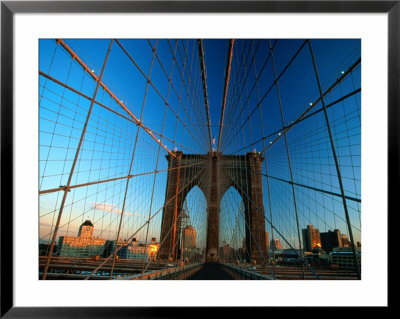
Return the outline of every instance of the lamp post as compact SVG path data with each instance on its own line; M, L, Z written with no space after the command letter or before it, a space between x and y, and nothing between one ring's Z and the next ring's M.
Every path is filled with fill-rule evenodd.
M182 214L180 216L180 240L181 244L180 255L180 266L183 267L183 251L184 245L183 240L184 242L184 236L183 231L186 225L186 219L189 217L184 210L182 210Z

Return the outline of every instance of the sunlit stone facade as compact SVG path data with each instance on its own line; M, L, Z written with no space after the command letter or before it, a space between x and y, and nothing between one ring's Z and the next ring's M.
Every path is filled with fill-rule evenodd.
M97 238L93 238L94 225L92 224L90 220L86 220L79 228L78 237L66 236L59 236L57 256L64 257L85 257L102 256L104 249L105 239Z

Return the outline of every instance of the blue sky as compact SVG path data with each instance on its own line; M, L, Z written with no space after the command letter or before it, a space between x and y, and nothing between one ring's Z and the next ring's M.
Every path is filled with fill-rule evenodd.
M170 150L176 148L185 152L202 154L208 151L208 137L197 43L195 40L135 40L123 39L113 43L102 80L124 105L150 129L159 134L160 141ZM279 104L269 46L274 46L274 59L277 75L283 71L295 53L302 49L278 81L285 125L290 124L320 96L308 45L304 45L304 39L264 40L236 39L234 45L232 66L222 138L223 154L237 154L263 150L278 136L282 126ZM165 151L146 133L131 122L95 104L93 109L71 185L127 176L136 138L137 144L131 174L141 174L166 169ZM65 185L90 103L87 99L55 83L43 76L39 76L39 101L40 148L39 187L41 191ZM361 88L361 68L360 65L324 98L327 105L351 93L349 97L329 108L328 112L342 173L346 195L360 199L361 153L361 94L354 91ZM323 114L320 112L295 126L287 134L294 182L336 193L340 192ZM63 215L61 235L75 236L80 223L86 219L94 220L98 236L112 238L115 234L122 207L126 179L73 189L68 195ZM129 237L148 217L155 214L149 230L158 240L167 172L134 177L130 182L122 237ZM313 39L311 41L323 92L361 56L361 41L356 39ZM95 82L54 39L40 40L39 70L90 97L94 94ZM322 231L337 228L347 234L341 198L296 186L296 191L301 227L311 223ZM218 138L229 40L203 39L212 136ZM291 187L288 183L270 178L272 215L276 224L289 239L295 234L294 208ZM85 40L64 40L90 68L99 77L110 39ZM288 181L290 177L284 139L280 138L264 154L263 172L273 177ZM61 198L61 191L40 196L40 237L47 238L57 216ZM240 197L232 188L221 203L221 220L226 220L226 225L234 225L240 210ZM205 202L196 189L188 199L200 237L205 235L204 216ZM360 240L360 203L347 199L356 237ZM95 100L124 115L122 108L100 87ZM267 177L263 176L264 207L268 217ZM233 234L233 226L228 226L220 239L239 238ZM319 102L313 110L322 108ZM143 239L145 234L137 236Z

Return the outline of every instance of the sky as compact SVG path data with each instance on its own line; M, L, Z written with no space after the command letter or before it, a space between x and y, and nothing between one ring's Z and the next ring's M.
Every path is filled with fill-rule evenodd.
M263 198L268 230L271 220L289 242L296 246L295 199L301 227L311 224L323 231L336 228L347 233L341 196L314 191L319 188L337 195L340 191L324 114L319 112L299 123L287 133L293 181L304 186L295 186L295 196L290 185L291 175L282 126L291 124L308 108L321 109L321 102L312 105L320 95L308 43L302 39L236 39L234 44L221 144L222 153L238 155L254 151L263 152ZM68 193L61 224L60 235L76 236L79 225L86 219L94 220L96 237L115 238L124 201L127 180L122 178L128 174L139 175L129 181L121 238L130 237L151 216L149 230L145 227L136 235L141 239L159 236L167 173L151 173L167 169L166 152L154 139L131 121L95 103L70 185L120 178L110 182L75 188ZM140 40L121 39L112 43L102 80L121 102L156 135L168 150L181 150L185 153L203 154L208 151L209 141L197 41L191 39L169 40L164 39ZM42 39L39 44L39 70L50 77L39 75L39 149L39 190L44 191L66 185L90 104L89 100L71 90L76 90L89 97L95 94L95 80L53 39ZM325 96L325 104L335 103L327 109L343 180L346 196L361 200L361 93L361 64ZM361 41L357 39L311 39L311 43L323 93L345 72L361 57ZM212 138L218 139L229 44L229 39L203 39ZM221 218L226 226L221 227L220 240L238 244L243 237L243 225L235 227L242 213L240 196L232 187L221 200ZM88 65L89 71L99 76L110 44L110 39L66 39L65 43ZM41 240L48 240L57 218L63 191L40 195L39 227ZM198 242L204 244L206 229L206 202L199 189L195 189L186 197L193 223L198 229ZM360 202L346 199L356 239L361 241ZM96 95L96 101L129 118L127 114L101 86ZM52 78L66 84L67 88L56 83ZM274 68L279 80L275 82ZM270 53L273 46L273 60Z

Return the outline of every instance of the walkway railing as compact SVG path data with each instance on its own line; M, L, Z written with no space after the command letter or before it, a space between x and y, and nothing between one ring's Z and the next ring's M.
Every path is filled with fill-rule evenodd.
M237 280L274 280L273 276L268 276L257 273L256 272L237 267L229 264L225 264L221 263L220 265L222 270L227 272Z
M192 264L182 267L177 267L169 268L162 270L151 271L143 274L144 275L140 274L118 278L115 280L183 280L187 278L202 268L204 264L196 263L197 264Z

